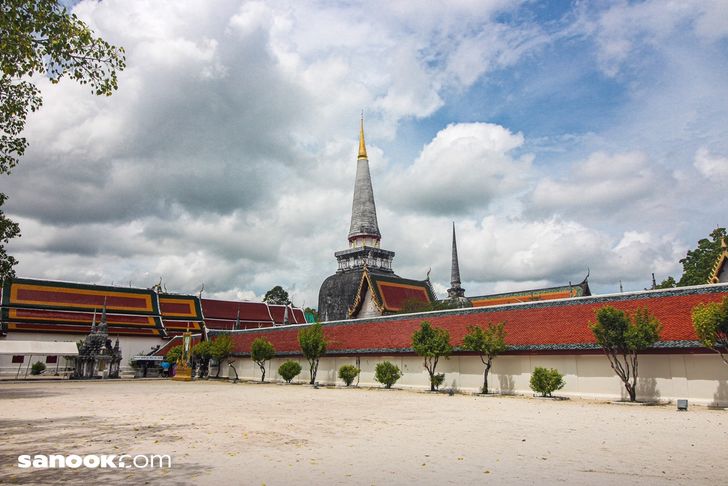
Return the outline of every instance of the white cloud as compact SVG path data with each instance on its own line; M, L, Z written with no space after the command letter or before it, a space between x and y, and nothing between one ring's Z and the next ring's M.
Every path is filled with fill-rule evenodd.
M711 154L706 148L702 147L696 152L693 164L698 171L705 177L712 180L724 181L728 179L728 157Z
M514 134L504 127L486 123L461 123L452 124L441 130L429 144L425 146L417 159L400 174L392 174L385 185L387 194L385 199L400 207L416 211L450 215L463 214L474 208L486 209L494 197L513 193L524 188L529 176L531 156L514 157L511 152L523 144L523 137L520 133Z

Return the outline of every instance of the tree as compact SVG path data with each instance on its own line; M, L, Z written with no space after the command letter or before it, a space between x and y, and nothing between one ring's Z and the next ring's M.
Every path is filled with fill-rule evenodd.
M301 366L297 361L289 360L280 365L278 370L278 374L288 383L301 372Z
M727 236L725 227L718 227L710 233L709 238L705 238L698 241L698 245L696 249L688 251L686 256L679 261L683 267L683 274L677 282L672 276L667 278L656 288L667 288L707 284L714 265L722 250L721 245L722 238Z
M462 349L478 353L481 360L485 366L484 373L484 379L482 391L484 394L488 394L488 375L491 368L493 359L506 350L505 338L506 334L503 322L495 324L489 324L486 330L479 326L470 326L467 328L468 332L464 337Z
M626 312L610 306L604 306L596 311L596 323L588 323L598 343L603 348L612 368L623 382L632 402L636 401L636 388L638 376L638 354L658 341L662 326L659 321L644 308L638 309L631 318Z
M291 305L288 292L284 290L281 286L275 286L267 292L264 297L263 301L270 304L285 305Z
M63 5L56 0L4 0L0 5L0 174L7 174L15 167L29 145L27 140L19 135L24 131L28 114L39 109L42 104L41 94L35 83L39 76L47 77L55 85L65 76L81 84L88 84L95 95L111 95L117 88L117 72L125 68L124 51L93 35L92 31ZM11 268L18 262L12 257L7 255L4 246L12 238L20 235L18 226L0 211L0 278L11 277L15 274ZM5 195L0 195L0 208L6 199Z
M669 276L656 286L656 289L663 289L674 288L678 286L677 282L675 280L672 276Z
M388 389L392 387L392 385L396 383L401 376L401 370L395 365L388 361L377 363L375 370L375 379L377 382L381 383Z
M321 356L326 353L327 341L324 335L321 323L316 323L300 330L298 334L298 340L302 351L309 363L310 369L310 384L314 384Z
M344 381L346 386L348 387L360 373L360 369L353 365L342 365L339 369L338 373L338 377Z
M419 330L415 331L412 336L413 347L416 353L424 358L424 366L428 371L430 378L431 391L435 391L441 382L436 376L436 369L439 359L444 356L447 359L452 352L452 347L449 341L449 333L446 329L438 328L433 328L429 321L423 321Z
M728 365L728 297L725 297L720 303L716 302L698 304L692 311L692 318L695 331L702 345L718 353L725 364Z
M183 348L181 344L173 347L169 350L165 356L164 360L171 364L176 364L182 356L182 352Z
M265 363L275 357L275 348L271 342L263 338L258 337L254 340L251 346L251 359L260 367L262 375L261 378L261 382L265 382Z
M541 394L541 396L546 396L551 397L553 392L566 386L562 376L557 369L551 368L536 367L533 372L530 381L530 388L534 391Z
M0 282L6 278L14 276L13 266L17 264L17 260L6 253L5 246L11 238L20 237L20 230L19 225L5 216L4 212L0 209ZM1 208L6 198L5 194L0 193L0 208Z
M231 354L233 346L231 336L223 334L215 338L210 346L210 357L217 362L217 367L216 378L218 378L224 360Z
M211 341L202 341L192 347L191 353L194 358L198 361L200 368L200 377L206 377L208 373L209 362L212 357L212 345Z

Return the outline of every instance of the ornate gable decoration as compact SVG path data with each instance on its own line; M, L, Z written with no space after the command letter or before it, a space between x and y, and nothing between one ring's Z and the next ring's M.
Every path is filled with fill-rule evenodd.
M368 269L365 265L355 297L353 304L348 309L348 317L351 318L359 312L363 303L364 293L368 287L373 302L379 311L383 313L384 311L384 306L380 301L374 289Z
M725 265L728 263L728 246L726 243L725 238L722 238L721 244L722 250L714 265L710 276L707 283L711 284L720 283L721 281L721 276L724 272ZM723 280L724 281L728 280L728 278Z

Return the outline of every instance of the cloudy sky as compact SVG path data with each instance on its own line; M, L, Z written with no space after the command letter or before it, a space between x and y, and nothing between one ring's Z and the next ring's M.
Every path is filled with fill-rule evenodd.
M9 215L21 223L23 236L9 244L20 276L149 287L162 278L169 291L197 292L204 281L206 296L255 299L277 283L289 290L296 305L316 306L319 285L337 267L333 252L347 247L360 111L365 112L367 142L383 247L395 251L394 270L403 277L424 278L430 266L436 289L443 294L449 283L450 224L456 221L463 285L471 295L580 281L590 268L592 289L599 293L646 288L654 271L659 280L680 273L679 258L718 225L724 226L728 159L728 9L724 0L619 2L512 2L503 0L319 2L104 0L77 3L74 11L108 41L126 48L128 66L113 97L101 99L69 81L54 85L38 80L46 103L29 121L26 134L32 146L18 168L2 181Z

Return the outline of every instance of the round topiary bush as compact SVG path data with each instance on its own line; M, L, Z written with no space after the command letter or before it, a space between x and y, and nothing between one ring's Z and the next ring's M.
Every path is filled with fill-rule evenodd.
M360 369L353 365L344 365L339 368L338 377L344 381L347 387L351 385L356 377L360 374Z
M290 383L292 379L296 377L300 373L302 369L300 364L295 361L289 360L280 365L278 369L278 373L286 382Z
M42 362L41 361L37 361L32 365L31 370L31 374L34 375L39 375L43 371L46 369L46 365Z
M401 370L395 365L388 361L383 361L385 362L378 363L375 368L375 380L385 386L385 388L391 388L392 385L396 383L401 376Z
M541 396L551 396L552 392L561 389L566 385L562 375L556 369L552 368L549 369L541 367L536 367L530 379L530 388L534 391L541 394Z

